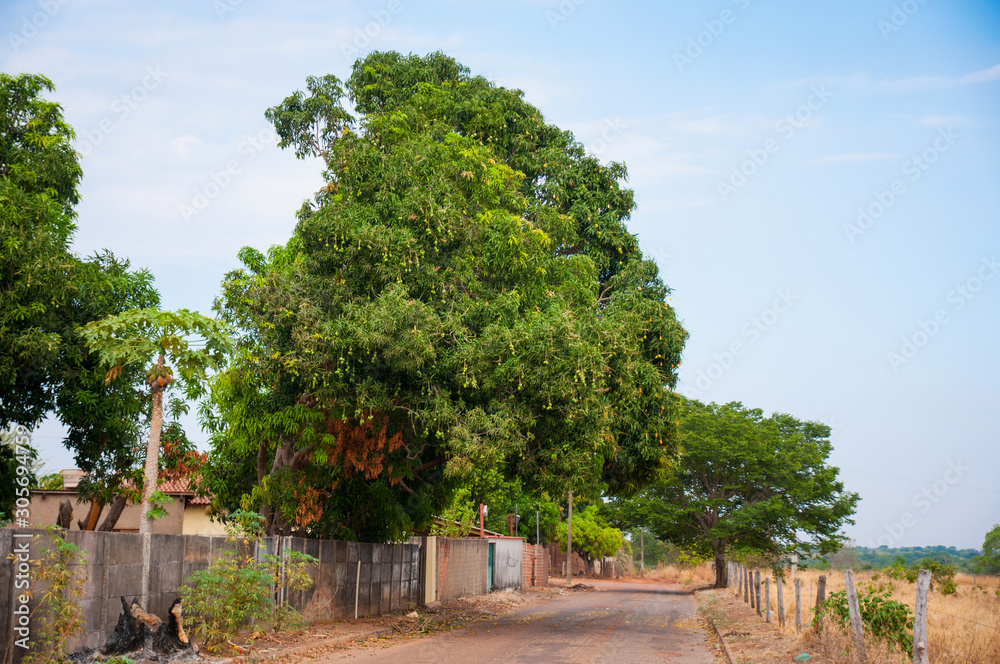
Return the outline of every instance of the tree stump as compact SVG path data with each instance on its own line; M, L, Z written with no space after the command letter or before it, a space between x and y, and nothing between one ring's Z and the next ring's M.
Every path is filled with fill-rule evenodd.
M157 657L158 661L171 661L158 656L173 654L187 650L197 653L197 648L193 647L183 629L182 622L182 602L179 598L171 605L165 622L157 616L147 613L135 600L129 605L123 596L122 601L122 613L113 632L100 651L101 655L108 656L127 655L133 659L140 660Z

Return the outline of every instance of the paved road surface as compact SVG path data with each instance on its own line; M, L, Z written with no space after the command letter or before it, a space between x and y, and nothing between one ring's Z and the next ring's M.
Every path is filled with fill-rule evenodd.
M543 600L532 606L491 621L478 621L458 630L396 643L383 648L367 647L330 655L324 662L360 662L416 664L513 662L523 664L611 664L641 662L673 662L679 664L716 664L709 640L696 616L695 598L658 585L603 583L600 591L567 593L552 600Z

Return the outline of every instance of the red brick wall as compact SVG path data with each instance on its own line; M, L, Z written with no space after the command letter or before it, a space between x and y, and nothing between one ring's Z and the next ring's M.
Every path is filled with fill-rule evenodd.
M566 554L560 551L558 543L553 542L547 546L548 562L552 574L561 577L565 576ZM615 578L616 564L614 558L607 558L602 572L601 560L594 561L594 575ZM584 575L586 571L586 565L583 559L575 551L572 556L572 571L574 576Z
M548 552L545 548L529 544L526 541L523 546L522 565L522 587L545 585L548 581L549 561L549 556Z

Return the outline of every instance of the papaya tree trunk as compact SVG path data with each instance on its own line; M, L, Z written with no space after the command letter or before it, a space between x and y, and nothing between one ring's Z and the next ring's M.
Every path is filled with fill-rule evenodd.
M163 387L153 382L152 389L153 404L150 425L150 433L145 461L143 494L140 509L140 534L150 534L152 529L152 523L149 517L151 496L157 488L158 478L158 462L160 439L163 421ZM159 356L155 375L161 375L165 359L162 352Z

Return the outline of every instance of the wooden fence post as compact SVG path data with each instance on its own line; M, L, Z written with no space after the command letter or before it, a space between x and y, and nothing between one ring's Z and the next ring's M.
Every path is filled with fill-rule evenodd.
M770 578L766 578L764 582L765 586L765 594L764 599L765 607L765 621L770 624L771 620L770 592Z
M826 582L827 580L825 575L820 575L817 585L816 601L814 605L813 626L816 632L819 633L822 628L822 618L815 608L818 604L824 601L826 597Z
M851 628L856 649L857 649L859 662L863 664L867 662L863 624L859 606L854 577L852 569L846 569L845 573L846 593L847 597Z
M755 589L753 584L754 580L754 570L748 570L749 603L751 608L756 608L757 604L755 601L756 597Z
M784 627L785 623L785 611L783 593L783 584L781 576L777 576L776 579L777 606L779 627Z
M744 565L743 572L743 598L745 603L749 603L749 584L748 573L746 568Z
M801 592L801 578L794 578L795 592L795 611L796 629L797 633L801 632L802 628Z
M754 576L754 589L756 600L756 611L759 618L762 614L761 603L761 584L760 571L761 570L757 569Z
M929 570L920 570L918 574L916 596L913 644L913 664L929 664L927 621L927 610L928 594L932 575Z

